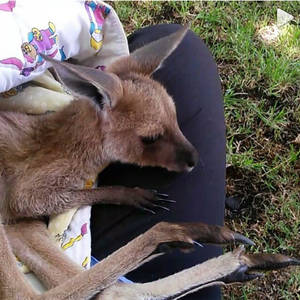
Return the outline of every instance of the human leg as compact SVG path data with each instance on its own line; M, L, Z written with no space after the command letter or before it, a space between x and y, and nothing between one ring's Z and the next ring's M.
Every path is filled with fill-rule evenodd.
M199 151L201 162L191 173L179 176L158 168L140 168L133 166L115 164L100 174L99 180L101 185L114 184L120 184L129 186L158 187L169 182L168 186L160 190L170 194L170 198L174 199L178 202L171 207L171 213L158 212L156 216L151 216L127 207L118 208L98 206L93 208L92 221L93 255L101 259L160 220L179 221L201 221L213 224L223 224L225 189L225 135L224 118L220 84L215 63L204 43L192 33L188 33L181 44L165 62L163 67L153 74L153 77L164 85L176 104L179 125L185 135ZM132 280L144 282L165 276L201 262L213 256L219 255L221 250L212 246L206 246L188 255L176 253L160 258L143 266L129 275ZM179 25L160 25L141 29L128 38L131 51L151 41L171 33L177 29ZM206 299L218 299L220 295L218 289L211 289L200 293ZM200 295L189 296L185 299L199 299ZM167 266L163 270L162 266Z

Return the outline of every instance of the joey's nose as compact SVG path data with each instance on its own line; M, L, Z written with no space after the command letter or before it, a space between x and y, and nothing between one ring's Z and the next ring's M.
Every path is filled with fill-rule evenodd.
M189 148L181 149L181 150L177 152L177 161L180 166L181 164L182 171L186 171L189 172L197 165L198 161L198 154L196 150L192 147L187 147Z
M196 165L197 161L196 161L192 159L187 161L187 166L190 168L192 168Z
M197 151L194 148L190 153L190 154L187 160L186 159L187 170L190 171L197 165L199 158Z

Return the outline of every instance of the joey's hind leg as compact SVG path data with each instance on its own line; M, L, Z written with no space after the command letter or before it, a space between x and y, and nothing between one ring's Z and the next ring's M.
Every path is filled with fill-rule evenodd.
M19 270L17 266L15 257L12 252L12 250L7 239L5 229L4 231L4 227L0 222L0 255L1 259L0 264L0 299L23 300L30 300L37 299L37 295L33 291L26 281L23 275Z
M142 284L135 283L131 284L118 283L106 289L101 293L99 299L104 300L114 299L125 300L135 299L150 300L179 299L186 295L209 286L216 285L222 285L232 283L250 281L263 275L254 271L257 270L263 271L272 270L286 267L290 265L300 265L300 261L296 259L281 255L275 254L245 254L244 249L241 247L234 251L227 253L216 258L211 259L200 264L167 277L155 281Z
M98 286L97 290L103 290L95 299L108 300L112 299L129 300L133 299L140 300L178 299L187 294L208 286L253 280L261 275L254 270L270 270L295 265L300 265L300 261L282 255L262 254L245 254L242 247L232 253L228 253L217 258L212 259L201 264L157 281L141 284L136 283L132 284L116 283L104 289ZM38 275L48 282L48 288L54 287L81 273L82 269L72 262L54 245L53 250L48 238L46 225L38 221L29 221L6 227L12 246L26 263L36 271ZM236 241L240 241L251 245L251 241L239 234L235 233L224 227L195 223L191 224L187 223L180 224L160 223L141 236L140 240L130 242L137 247L150 247L152 243L152 250L148 248L148 256L145 248L143 256L146 261L154 253L166 247L155 247L155 245L166 245L171 248L177 246L185 250L187 245L194 241L216 243L230 243ZM43 295L43 299L61 299L55 289ZM134 254L141 264L143 260L138 254L137 250L130 252L130 244L124 247L126 255ZM111 269L117 264L123 261L121 252L112 259ZM44 268L39 264L31 262L38 256L43 262ZM20 242L25 242L25 247L21 252ZM35 238L31 233L33 232L38 233ZM87 272L93 275L93 270ZM28 255L29 252L36 255ZM124 269L123 274L127 273Z
M189 224L187 223L180 224L160 223L118 250L87 271L79 272L67 280L61 279L61 284L43 294L43 299L63 299L67 298L88 299L109 286L115 283L118 278L134 269L146 259L147 259L157 251L159 245L165 244L169 247L178 247L186 250L188 244L193 245L194 241L202 242L221 243L233 242L235 239L235 234L229 230L223 227L207 225L200 223ZM20 258L32 268L40 269L40 266L31 262L32 256L28 256L20 253ZM236 239L244 241L239 234ZM53 285L59 284L52 281ZM54 269L54 273L59 271ZM37 226L43 226L38 224Z
M6 233L12 249L15 255L29 267L42 282L47 289L52 288L81 272L85 270L79 266L70 259L51 239L45 223L38 220L26 220L14 224L5 226Z

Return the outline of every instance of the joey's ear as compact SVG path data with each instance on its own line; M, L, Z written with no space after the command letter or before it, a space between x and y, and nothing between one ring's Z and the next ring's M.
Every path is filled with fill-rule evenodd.
M122 83L119 78L115 75L111 73L104 72L97 69L90 68L85 66L76 65L65 62L58 61L48 57L42 54L40 54L42 58L51 63L58 79L72 94L77 95L82 95L92 99L95 101L100 102L100 106L105 105L114 106L117 101L122 97L123 93Z
M137 62L143 74L151 74L155 71L161 67L164 61L178 46L186 34L189 26L185 25L185 26L181 28L175 32L169 35L152 42L134 51L130 56L130 58Z

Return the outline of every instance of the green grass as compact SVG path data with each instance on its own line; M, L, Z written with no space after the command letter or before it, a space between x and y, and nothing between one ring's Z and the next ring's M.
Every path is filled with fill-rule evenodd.
M227 194L242 198L242 210L236 215L226 211L226 222L229 227L245 233L255 241L256 245L250 250L274 253L281 253L300 257L300 202L299 198L300 146L293 142L300 132L300 29L299 24L300 2L252 2L248 3L236 2L152 2L112 2L128 34L140 27L161 23L191 23L192 30L203 39L210 49L218 65L223 89L227 130ZM300 299L300 270L288 269L267 274L263 279L243 286L224 288L224 299ZM296 17L293 21L282 29L282 35L276 41L270 42L261 39L262 28L276 23L276 8L280 8Z

